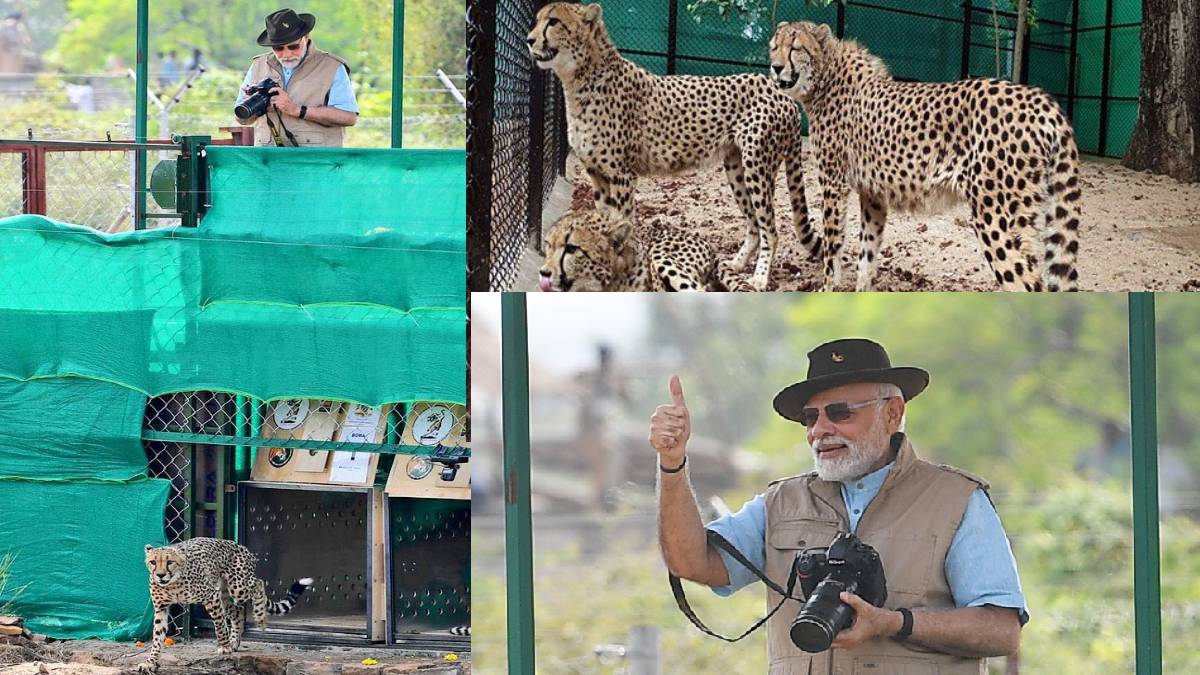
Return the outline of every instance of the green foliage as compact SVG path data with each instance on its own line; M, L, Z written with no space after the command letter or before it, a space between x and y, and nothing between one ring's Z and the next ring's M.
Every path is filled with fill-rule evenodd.
M0 602L0 615L8 614L16 600L21 596L28 586L28 584L11 589L8 588L11 567L15 559L15 555L11 554L6 554L0 557L0 599L7 598L2 602Z

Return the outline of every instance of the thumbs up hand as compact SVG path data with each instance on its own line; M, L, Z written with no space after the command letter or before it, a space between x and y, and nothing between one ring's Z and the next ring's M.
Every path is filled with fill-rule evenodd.
M681 465L686 454L686 445L691 433L690 415L684 397L682 386L678 376L671 376L669 386L672 404L658 406L651 418L649 444L660 454L660 464L667 467L673 467Z

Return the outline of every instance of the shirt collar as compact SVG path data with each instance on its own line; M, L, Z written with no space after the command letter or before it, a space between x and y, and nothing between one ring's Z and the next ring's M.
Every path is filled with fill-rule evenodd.
M890 471L895 464L895 461L887 463L884 467L857 479L841 482L846 490L857 492L875 493L880 489Z

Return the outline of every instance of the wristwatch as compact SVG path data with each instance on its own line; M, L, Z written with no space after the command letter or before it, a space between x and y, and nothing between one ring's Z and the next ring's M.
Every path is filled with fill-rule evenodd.
M911 636L913 625L913 616L911 611L907 608L900 607L895 610L901 613L902 617L902 626L891 638L898 642L904 642Z
M298 117L300 119L304 119L306 115L307 111L307 106L303 105L301 105Z

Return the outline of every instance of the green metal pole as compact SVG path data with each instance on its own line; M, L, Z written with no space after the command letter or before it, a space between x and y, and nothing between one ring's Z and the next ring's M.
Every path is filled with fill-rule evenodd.
M504 293L501 298L502 320L502 372L506 546L508 671L510 675L531 675L535 673L531 514L530 501L530 465L528 355L526 300L524 293Z
M1156 390L1156 356L1153 293L1139 292L1129 294L1129 342L1130 364L1133 504L1135 632L1136 638L1136 671L1138 675L1161 675L1162 671L1158 489Z
M391 131L391 148L401 148L403 139L403 83L404 25L404 0L393 0L393 23L392 76Z
M137 0L136 16L137 30L137 44L135 90L135 142L144 144L147 140L148 48L148 8L149 0ZM136 230L145 229L146 197L146 172L147 154L144 149L135 150L135 165L134 226Z

